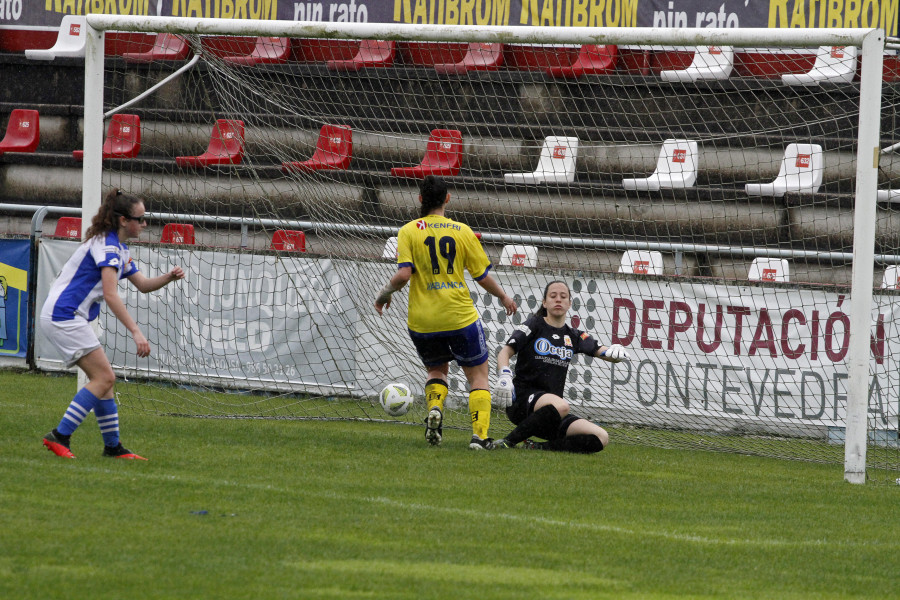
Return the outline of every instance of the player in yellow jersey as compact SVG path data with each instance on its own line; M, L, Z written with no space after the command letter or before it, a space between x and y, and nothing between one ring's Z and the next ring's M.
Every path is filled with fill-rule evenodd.
M466 270L480 286L500 300L508 315L515 313L517 306L490 273L491 263L470 227L443 216L450 197L446 182L439 177L427 176L420 187L421 217L402 226L398 235L398 255L397 270L375 299L375 309L379 315L390 306L391 295L410 283L408 323L409 334L427 371L425 390L428 411L425 436L431 445L441 444L443 406L448 390L449 360L456 360L464 372L469 384L469 409L472 420L473 434L469 447L473 449L492 449L492 441L487 435L490 422L491 398L489 388L488 350L481 320L472 302L464 275Z

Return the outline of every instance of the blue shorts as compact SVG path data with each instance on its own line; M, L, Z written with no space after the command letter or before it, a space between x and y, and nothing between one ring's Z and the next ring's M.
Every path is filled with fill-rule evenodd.
M454 360L461 366L470 367L477 366L488 360L488 349L481 320L479 319L470 325L461 329L447 332L421 333L409 330L409 334L424 365L430 367L444 364Z

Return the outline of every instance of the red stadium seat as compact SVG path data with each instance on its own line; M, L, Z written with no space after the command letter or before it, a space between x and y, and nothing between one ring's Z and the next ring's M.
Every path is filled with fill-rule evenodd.
M161 243L178 244L191 245L195 244L194 226L190 224L174 223L167 223L162 230Z
M460 62L452 64L434 64L436 71L440 73L453 74L465 73L471 71L489 71L499 69L503 64L503 43L469 43L467 52Z
M276 250L296 252L306 252L306 240L305 233L301 231L291 230L276 230L273 234L271 245L271 249Z
M141 136L140 119L138 115L124 114L117 114L112 116L108 127L107 135L102 148L102 159L121 159L134 158L140 152L141 144ZM82 162L84 154L82 150L75 150L72 156L77 160Z
M243 156L244 128L244 121L237 120L219 119L214 126L207 149L204 153L198 156L184 156L176 157L176 164L181 167L193 168L216 165L240 164Z
M396 45L395 41L363 40L360 44L357 54L349 60L330 60L325 64L329 70L355 71L365 68L382 67L389 67L393 65L396 52Z
M414 167L400 167L392 168L390 172L392 176L422 179L428 175L445 176L454 176L459 174L462 160L462 136L460 131L456 130L435 129L431 133L422 162Z
M14 109L10 115L5 135L0 144L0 156L7 152L34 152L38 146L40 134L39 129L39 114L37 110L23 109Z
M613 45L598 46L594 45L583 45L580 50L575 61L568 65L549 65L546 70L548 74L555 77L576 78L586 75L598 75L609 74L615 70L617 55L617 46Z
M223 60L229 63L237 65L250 66L261 64L271 64L287 62L291 57L291 43L289 38L277 37L260 37L256 39L254 47L249 54L243 55L238 55L224 56Z
M187 58L190 53L190 47L184 38L174 34L166 33L158 33L154 40L152 48L144 52L130 52L122 54L123 59L128 62L137 62L142 63L155 61L174 60L183 60Z
M63 237L68 238L81 239L82 229L82 222L81 218L75 217L59 217L54 234L55 237Z
M313 156L308 160L282 163L282 171L345 170L349 167L352 155L352 131L349 127L341 125L324 125L321 129Z

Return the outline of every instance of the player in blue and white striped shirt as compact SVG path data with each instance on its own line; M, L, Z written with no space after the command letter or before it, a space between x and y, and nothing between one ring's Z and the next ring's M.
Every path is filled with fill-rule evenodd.
M183 269L176 267L164 275L148 278L141 273L131 259L125 240L138 237L146 224L144 203L139 197L113 189L106 197L86 233L86 240L68 260L51 288L42 310L40 320L42 332L61 354L68 367L76 365L84 371L89 381L74 397L57 427L44 437L43 444L58 457L75 458L70 449L70 437L91 410L95 412L105 445L103 455L118 458L143 459L120 444L117 408L114 398L115 374L90 323L100 314L100 301L105 301L109 309L132 335L140 358L150 355L150 345L127 310L118 292L118 281L126 277L141 293L149 293L184 277Z

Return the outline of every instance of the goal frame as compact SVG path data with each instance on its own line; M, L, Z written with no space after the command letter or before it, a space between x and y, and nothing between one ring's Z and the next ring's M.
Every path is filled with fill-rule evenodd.
M347 38L416 41L589 44L688 46L721 45L784 48L831 46L855 46L861 49L860 109L856 164L853 252L850 310L850 334L847 358L848 374L844 480L856 484L865 483L868 428L867 409L869 366L870 309L873 299L873 273L875 241L877 178L879 158L881 89L885 35L882 29L726 29L600 28L508 26L458 26L414 24L334 23L125 16L91 14L87 16L85 67L83 196L81 216L89 221L98 210L101 197L102 151L104 128L103 96L104 84L104 35L105 31L154 32L207 35L270 36L330 39ZM876 110L862 110L862 107L880 107Z

